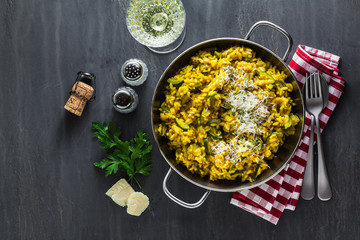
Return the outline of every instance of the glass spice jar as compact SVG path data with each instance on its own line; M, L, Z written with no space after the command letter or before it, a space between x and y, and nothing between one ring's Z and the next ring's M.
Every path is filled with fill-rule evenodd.
M123 113L129 113L135 110L137 106L139 101L137 93L131 88L129 87L121 87L116 90L115 91L112 96L112 102L113 106L118 112Z
M148 69L145 63L142 61L138 59L129 59L122 65L121 72L121 76L124 82L131 86L138 86L144 83L147 78L148 74Z

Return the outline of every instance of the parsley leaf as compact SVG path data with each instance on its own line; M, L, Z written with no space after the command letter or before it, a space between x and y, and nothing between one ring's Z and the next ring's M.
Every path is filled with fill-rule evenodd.
M92 123L92 129L94 130L94 134L102 144L100 147L105 150L109 150L113 149L113 151L108 153L105 158L94 163L94 166L105 170L105 174L106 176L117 173L119 169L124 172L129 176L128 181L132 184L134 180L141 190L141 185L135 177L136 174L149 175L152 169L151 160L151 154L152 146L150 143L148 134L144 133L142 129L139 129L135 137L129 141L124 141L120 140L121 131L111 120L108 125L105 121L102 125L101 121L97 121Z

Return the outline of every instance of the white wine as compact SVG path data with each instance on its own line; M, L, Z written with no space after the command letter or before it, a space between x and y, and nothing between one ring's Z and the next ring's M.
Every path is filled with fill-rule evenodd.
M127 13L127 26L132 36L142 44L151 47L161 47L169 45L177 39L185 28L185 12L181 0L161 0L157 1L149 0L131 0Z

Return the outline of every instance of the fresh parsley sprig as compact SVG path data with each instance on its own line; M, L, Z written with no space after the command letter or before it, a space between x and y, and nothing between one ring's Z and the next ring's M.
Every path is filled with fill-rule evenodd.
M135 181L141 190L141 185L135 177L136 174L149 175L152 169L151 161L151 153L152 147L150 143L148 134L144 133L142 129L139 129L135 137L129 141L124 141L120 140L121 131L111 120L108 125L105 121L102 125L101 121L92 122L92 128L95 132L93 133L102 144L100 147L105 150L115 149L111 152L107 153L106 157L103 159L94 163L95 166L105 170L106 176L117 173L119 169L126 173L129 177L128 181L131 185Z

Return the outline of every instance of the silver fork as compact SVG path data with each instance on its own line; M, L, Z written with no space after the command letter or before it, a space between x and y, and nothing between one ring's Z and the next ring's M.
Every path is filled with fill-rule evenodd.
M332 194L325 162L322 145L319 120L319 116L322 111L324 107L324 99L322 91L322 85L319 73L313 73L306 79L305 88L305 103L307 111L315 118L315 122L317 133L317 140L318 162L318 189L317 193L320 200L324 201L331 200Z
M314 159L313 161L314 155L313 151L314 139L314 118L312 114L310 114L311 119L310 130L311 128L310 135L308 153L307 158L307 162L306 166L305 171L302 188L301 189L301 194L302 198L306 200L310 200L314 198L315 194L314 173ZM306 91L306 97L308 94L308 90L310 82L310 78L314 76L310 75L309 77L307 73L306 76L306 81L304 87ZM305 107L306 109L306 105L305 103Z

